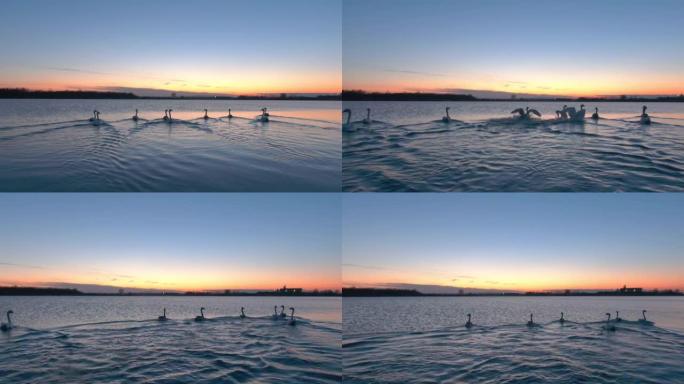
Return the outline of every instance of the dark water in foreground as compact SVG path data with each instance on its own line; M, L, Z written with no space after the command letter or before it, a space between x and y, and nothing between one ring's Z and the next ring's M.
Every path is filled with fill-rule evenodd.
M510 110L525 107L525 103L491 102L448 103L436 102L344 102L343 107L353 109L352 123L343 131L343 191L583 191L588 192L611 191L684 191L684 103L654 103L648 107L653 123L645 126L639 123L640 103L587 103L587 118L599 106L601 119L597 121L587 119L584 123L550 122L563 103L549 102L529 103L539 110L546 121L523 122L510 119ZM440 122L446 106L451 106L451 117L457 120L450 123ZM366 107L372 108L372 123L367 125L358 122L364 118Z
M450 383L681 383L684 379L684 333L680 330L684 321L684 300L667 298L625 300L605 298L584 299L574 298L499 299L495 298L413 298L395 299L373 298L344 298L344 336L343 341L344 381L351 383L378 383L401 382L424 383L442 382ZM616 331L606 330L605 313L619 310L622 321L609 323ZM640 310L644 305L653 324L639 322ZM469 329L464 327L465 313L472 313L474 326ZM535 313L536 327L525 326L531 312ZM564 311L567 321L562 324L558 321L560 311Z
M339 121L339 102L262 101L230 101L122 100L2 100L0 104L0 191L264 191L340 191L341 153ZM271 121L265 123L254 121L261 107L270 107ZM88 121L94 108L102 112L100 124L93 124ZM173 124L160 119L167 108L173 108ZM130 119L137 107L141 119L137 123ZM210 119L202 119L204 107L209 109ZM228 108L232 109L233 119L227 119Z
M44 298L28 298L32 309L16 305L27 298L4 298L0 301L3 311L11 305L15 312L16 327L9 333L0 334L0 383L208 383L269 382L336 383L341 382L341 327L332 312L340 313L339 298L285 299L264 298L257 303L241 298L176 298L143 297L137 298L80 298L68 305L70 298L57 298L60 303L52 304ZM128 313L129 317L148 319L98 321L41 328L27 326L25 322L47 324L51 317L54 324L69 322L72 318L89 310L81 305L89 301L102 301L101 305L93 305L90 319L121 318L121 313ZM291 327L286 320L273 320L268 312L276 302L302 309L304 316L297 316L297 324ZM157 306L167 306L170 321L160 322L145 310L157 312ZM197 313L198 306L205 306L207 321L195 322L190 312ZM226 316L217 314L238 311L244 305L249 318L242 319L235 315ZM60 306L64 318L56 320L54 308ZM306 318L307 313L318 319Z

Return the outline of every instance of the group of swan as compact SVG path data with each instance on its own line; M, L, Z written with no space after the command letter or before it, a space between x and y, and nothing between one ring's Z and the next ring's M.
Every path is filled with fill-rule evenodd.
M171 113L174 109L164 109L164 115L161 119L165 121L171 122L173 121ZM263 122L268 122L269 113L267 113L267 108L261 108L262 114L256 120ZM89 121L95 123L100 123L100 112L94 109L93 113L93 117L89 118ZM135 114L130 119L136 122L140 120L139 111L138 109L135 109ZM209 119L208 113L208 109L204 109L204 114L202 118L205 120ZM232 111L229 107L227 118L230 119L234 118L234 115L232 115Z
M569 107L565 104L562 109L556 111L556 119L560 120L577 121L577 122L584 121L586 112L584 103L583 105L582 103L579 110L573 107ZM596 108L596 112L592 116L593 119L598 120L598 108Z
M344 116L346 113L346 118L343 123L344 126L350 126L351 122L352 112L350 109L344 109L342 112ZM372 123L371 114L371 110L370 108L366 108L367 115L366 116L360 123L365 124L363 125L368 125Z
M274 320L281 319L287 319L287 316L284 312L285 306L281 306L281 310L280 315L277 310L277 306L274 306L274 313L273 318ZM204 315L205 308L201 306L200 311L200 315L195 317L194 320L196 322L201 322L206 320L206 317ZM294 316L295 310L293 307L290 307L291 314L288 323L290 325L296 325L296 321ZM9 315L14 312L9 311L7 316L9 324L6 329L4 322L2 325L2 330L5 331L9 330L11 327L11 321ZM166 308L163 308L163 315L158 317L158 321L167 321L168 319L166 315ZM239 317L242 319L246 319L245 308L241 307Z
M642 318L637 320L639 324L646 325L653 325L653 322L647 320L645 315L647 311L643 309L642 314ZM611 320L611 316L610 313L605 313L608 317L606 324L603 328L609 331L615 331L615 326L610 324ZM467 315L467 320L465 324L465 328L470 328L474 326L471 320L471 315L469 312ZM529 321L525 324L529 327L533 327L539 325L533 321L533 313L531 313ZM619 311L616 311L616 317L611 321L616 322L621 322L622 320L619 316ZM564 314L562 311L559 321L561 324L565 324Z
M100 120L100 116L99 118L100 112L96 110L94 110L93 113L93 117L88 120L91 122L99 122Z
M274 306L274 313L272 316L273 320L284 319L288 318L286 317L288 316L284 313L285 307L286 306L281 305L281 311L279 314L277 310L277 306L278 305ZM296 325L296 321L294 317L295 308L291 307L290 308L291 314L290 319L288 322L289 325Z

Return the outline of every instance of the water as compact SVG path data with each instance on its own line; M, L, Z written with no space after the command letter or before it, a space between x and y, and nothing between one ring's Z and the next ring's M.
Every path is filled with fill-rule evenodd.
M0 100L0 191L317 191L340 191L341 146L339 102L329 101L200 101L178 100ZM256 122L254 118L262 107L269 107L271 121L267 123ZM94 125L87 120L95 108L101 112L102 124ZM160 120L167 108L173 109L173 125ZM136 123L130 119L137 107L141 120ZM209 109L210 120L202 119L204 108ZM228 108L232 108L233 119L227 120Z
M435 297L431 298L344 298L343 308L344 330L343 343L344 381L350 383L417 382L536 383L540 382L571 383L583 382L598 383L632 382L647 383L681 382L684 372L684 298L668 297L635 298L593 297ZM614 332L604 329L606 313L618 310L623 321L610 323L617 328ZM645 325L638 322L642 309L648 309L647 316L655 325ZM474 326L470 329L464 328L467 313L472 313ZM537 327L525 326L532 311ZM566 323L557 322L561 311L565 312Z
M541 123L510 121L510 111L525 105L538 109L546 120L555 117L555 111L562 108L563 102L344 102L343 108L350 108L354 113L351 126L345 128L343 135L343 191L658 191L684 191L684 103L650 103L648 110L653 122L650 126L638 123L642 103L587 103L587 119L591 116L594 107L599 107L601 119L597 122L589 119L583 124L550 122ZM461 121L448 124L438 121L445 115L444 106L451 106L450 116ZM366 125L359 123L368 107L372 108L372 124Z
M126 383L271 382L336 383L341 381L341 299L316 297L40 297L5 297L0 297L0 309L3 313L9 308L13 308L16 327L9 333L0 334L0 380L15 383L52 383L75 382ZM297 326L289 326L285 320L272 320L273 304L296 307ZM193 321L201 306L205 307L206 322ZM167 308L168 322L159 322L155 320L163 307ZM242 320L237 316L242 305L248 317Z

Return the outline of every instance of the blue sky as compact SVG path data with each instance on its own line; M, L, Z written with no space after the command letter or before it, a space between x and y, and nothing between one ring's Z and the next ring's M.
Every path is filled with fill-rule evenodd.
M0 86L25 86L31 88L75 88L90 89L127 87L177 90L190 92L243 93L256 92L338 92L341 81L341 0L230 0L137 0L78 0L62 1L40 0L3 0L0 16L0 42L3 51L0 60Z
M511 290L616 288L624 284L655 288L684 288L684 196L679 194L346 194L343 199L343 285L385 285L391 283L416 284Z
M684 50L677 48L684 46L684 2L677 0L587 0L565 1L529 0L345 0L343 11L344 88L380 90L430 90L475 89L511 92L586 95L609 94L667 94L684 92Z
M6 194L0 198L0 242L3 246L0 256L0 284L31 284L49 282L62 282L162 289L274 288L286 284L308 288L340 288L340 196L331 194Z

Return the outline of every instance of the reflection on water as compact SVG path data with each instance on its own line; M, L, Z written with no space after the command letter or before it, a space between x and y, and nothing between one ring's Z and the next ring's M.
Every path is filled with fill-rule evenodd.
M5 100L0 103L0 190L7 191L336 191L340 189L341 149L339 123L339 102L257 101L187 101L165 100ZM263 123L255 120L261 107L269 107L270 121ZM88 121L94 108L101 112L101 122L94 124ZM173 123L162 120L165 109L173 109ZM140 121L136 122L131 119L135 110L139 110ZM202 119L204 107L209 110L209 119ZM227 118L229 107L234 118Z
M353 110L352 123L343 131L343 190L348 191L684 191L684 103L653 103L648 110L653 122L650 126L639 124L640 103L587 103L588 117L595 106L599 108L601 119L596 122L588 118L584 124L563 122L515 121L510 119L512 110L526 104L502 102L344 102L343 107ZM536 102L529 105L540 111L546 120L555 118L555 111L562 108L562 103ZM372 124L361 124L366 107L372 108ZM450 107L451 123L442 123L446 105Z
M539 382L570 383L584 382L599 383L631 382L650 383L677 382L684 374L681 362L684 357L684 298L653 298L564 297L542 298L443 297L439 298L344 298L344 316L343 355L345 382L355 383L380 382L441 382L516 383ZM615 330L606 330L605 313L619 311L622 321L609 323ZM641 308L647 308L652 325L640 323ZM464 326L467 313L472 313L474 326L469 329ZM534 313L536 327L525 326L530 313ZM562 310L567 321L558 322Z

